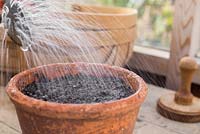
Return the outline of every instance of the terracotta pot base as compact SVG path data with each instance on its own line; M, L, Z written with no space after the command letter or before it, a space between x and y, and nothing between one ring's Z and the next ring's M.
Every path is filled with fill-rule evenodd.
M52 118L52 119L47 117L35 115L30 113L22 112L20 111L22 110L18 110L17 114L20 122L20 124L27 124L25 125L21 125L21 129L23 130L23 134L91 134L133 134L133 129L135 122L132 120L136 120L136 116L135 113L139 112L137 111L133 111L134 113L133 114L123 115L118 116L110 118L104 119L104 121L95 119L93 120L72 120L63 120ZM40 126L39 130L38 126ZM38 123L35 125L33 124ZM28 122L26 121L29 120Z

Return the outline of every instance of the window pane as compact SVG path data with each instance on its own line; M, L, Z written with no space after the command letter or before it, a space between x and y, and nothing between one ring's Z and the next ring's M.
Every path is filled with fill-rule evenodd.
M141 45L158 48L166 50L169 50L171 42L171 34L173 22L173 15L174 1L176 0L97 0L97 1L107 5L121 6L130 7L138 9L138 38L136 43L137 45Z

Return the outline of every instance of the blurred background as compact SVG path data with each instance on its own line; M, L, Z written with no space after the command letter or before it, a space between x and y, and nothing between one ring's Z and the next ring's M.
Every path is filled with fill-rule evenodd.
M135 8L138 10L138 18L139 16L138 25L138 39L136 43L136 45L140 45L148 47L151 47L159 49L166 50L166 51L170 49L171 38L171 34L173 22L173 18L174 6L175 0L95 0L96 3L112 6L117 6Z

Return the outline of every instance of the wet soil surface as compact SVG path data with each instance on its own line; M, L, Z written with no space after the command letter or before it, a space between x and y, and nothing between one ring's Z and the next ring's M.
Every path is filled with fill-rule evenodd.
M130 86L124 82L125 81L120 78L114 77L101 77L91 76L84 74L80 74L76 75L67 75L64 77L51 80L49 80L44 77L39 78L39 80L30 84L30 85L26 86L22 91L25 95L38 99L45 101L61 103L81 104L90 103L101 103L120 99L125 98L135 93L135 90L132 90Z

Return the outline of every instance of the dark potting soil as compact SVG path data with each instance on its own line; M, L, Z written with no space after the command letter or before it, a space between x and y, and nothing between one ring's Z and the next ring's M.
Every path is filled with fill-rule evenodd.
M128 97L129 96L135 93L128 84L124 83L126 82L120 78L114 77L102 77L100 78L95 76L91 76L83 74L78 74L80 75L67 75L64 77L51 80L49 80L43 77L39 78L39 80L30 84L30 85L26 86L22 91L25 95L38 99L45 101L61 103L81 104L90 103L101 103L113 100L117 100Z

